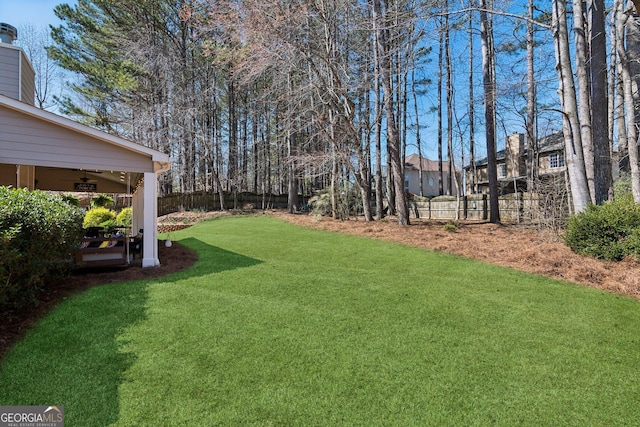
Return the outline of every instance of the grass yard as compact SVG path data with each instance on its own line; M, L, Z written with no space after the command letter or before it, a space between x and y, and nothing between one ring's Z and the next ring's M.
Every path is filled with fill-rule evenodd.
M636 300L439 253L342 235L299 228L269 217L251 216L214 219L171 235L201 255L194 268L160 279L96 287L63 302L7 354L0 367L0 405L64 405L67 426L201 426L216 425L343 426L446 426L498 425L505 426L623 426L640 424L640 303Z

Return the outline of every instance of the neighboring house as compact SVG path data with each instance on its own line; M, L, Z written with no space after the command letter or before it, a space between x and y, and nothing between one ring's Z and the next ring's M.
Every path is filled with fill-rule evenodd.
M444 195L457 195L457 187L455 182L451 183L450 174L449 162L442 162L443 178L443 194L440 194L439 187L439 162L418 156L417 154L411 154L405 158L405 191L417 195L421 195L420 186L420 161L422 164L422 173L423 177L422 188L422 195L426 197ZM455 167L458 186L462 187L461 175L461 171ZM451 192L448 191L451 187Z
M498 184L500 194L508 194L516 191L527 191L527 159L528 153L526 147L524 134L515 133L507 137L505 149L498 151L496 155ZM557 177L564 179L564 174L566 169L564 159L564 143L562 131L540 138L537 144L537 175L541 180ZM470 165L464 166L465 176L466 194L480 193L489 194L488 171L488 165L487 158L483 158ZM472 188L474 182L477 189Z

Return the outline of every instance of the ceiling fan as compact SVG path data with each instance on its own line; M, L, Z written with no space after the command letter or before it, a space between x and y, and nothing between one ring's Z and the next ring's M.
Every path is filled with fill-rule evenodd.
M76 172L83 172L85 176L83 176L74 180L79 180L85 183L88 182L92 181L92 178L88 177L87 174L87 169L79 168L72 168L71 171ZM91 175L101 174L104 172L97 170L88 170Z
M87 177L87 173L88 172L84 171L84 176L78 179L84 183L92 182L93 183L98 182L94 179L90 179L92 178ZM99 173L101 172L96 172Z

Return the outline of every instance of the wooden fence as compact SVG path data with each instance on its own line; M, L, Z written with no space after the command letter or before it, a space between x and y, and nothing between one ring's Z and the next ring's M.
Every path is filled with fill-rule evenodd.
M411 202L411 217L418 218L440 220L456 220L456 211L458 211L458 220L474 220L481 221L489 219L489 195L470 195L457 198L453 196L442 196L431 198L425 198L415 197ZM559 201L560 206L549 206L549 199L536 193L515 193L501 196L498 202L501 222L539 222L549 216L553 216L556 221L561 221L568 216L568 208L565 201Z
M220 210L220 198L218 193L195 193L185 194L177 193L158 198L158 216L181 211L209 211ZM287 195L266 195L251 193L225 193L224 197L225 209L286 209L288 201Z
M437 220L460 220L483 221L489 219L489 199L487 195L468 195L457 198L453 196L442 196L431 198L414 197L410 202L410 217ZM568 208L565 200L549 200L549 196L545 196L535 193L515 193L498 197L501 221L514 223L525 222L539 223L552 221L562 223L568 216ZM186 211L209 211L220 210L219 194L201 193L191 194L172 194L158 198L158 215L160 216L175 212ZM287 195L264 195L252 193L225 193L225 209L286 209L288 204ZM456 219L456 210L458 214Z

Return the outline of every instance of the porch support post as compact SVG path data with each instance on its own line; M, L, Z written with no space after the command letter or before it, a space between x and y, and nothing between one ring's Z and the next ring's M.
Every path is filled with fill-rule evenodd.
M143 250L142 267L151 267L159 265L157 237L157 177L155 172L145 172L144 175L143 201L144 205L143 230Z

